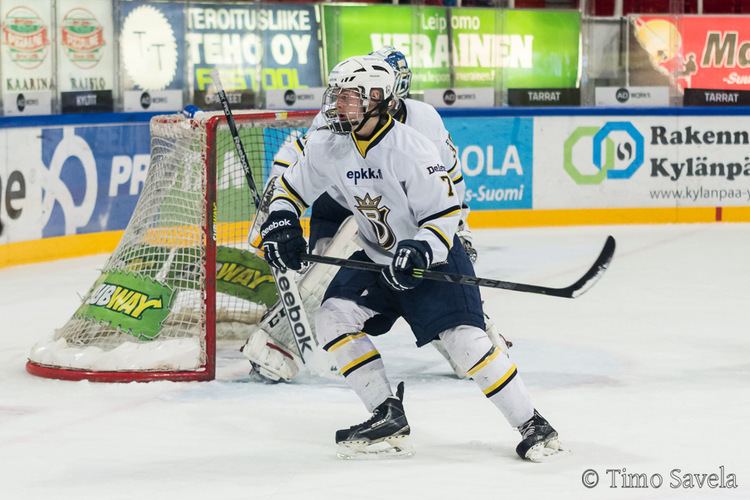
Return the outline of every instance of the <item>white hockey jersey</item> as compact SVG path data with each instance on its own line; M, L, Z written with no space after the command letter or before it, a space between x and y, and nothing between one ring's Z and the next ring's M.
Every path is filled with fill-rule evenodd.
M335 192L337 200L342 200L353 214L367 255L375 262L386 264L390 263L397 244L400 240L415 239L426 241L432 249L434 263L444 262L452 245L461 214L460 201L449 172L433 143L416 131L389 117L368 140L357 140L353 134L337 135L327 130L320 130L309 133L304 153L299 161L288 167L276 184L270 208L271 212L284 209L294 211L299 215L326 190Z
M464 210L464 218L468 213L468 207L464 204L465 186L461 168L456 149L446 129L440 116L434 107L426 103L408 98L402 100L402 104L394 117L398 121L418 131L433 143L437 148L443 163L448 169L448 174L456 187L460 204ZM310 132L326 127L326 122L321 110L315 117L306 135L292 142L284 144L274 158L274 160L269 178L282 175L288 167L298 162L302 157L305 143Z

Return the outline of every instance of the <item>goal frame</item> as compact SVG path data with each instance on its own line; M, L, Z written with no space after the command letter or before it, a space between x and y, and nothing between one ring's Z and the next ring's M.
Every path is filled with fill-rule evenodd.
M75 381L87 380L94 382L117 383L157 381L161 380L176 381L208 381L216 379L216 229L215 225L217 190L217 132L220 125L227 125L227 117L222 113L217 113L205 119L205 156L203 160L207 185L204 206L206 223L202 229L205 240L205 265L206 281L204 306L205 310L205 341L206 363L196 370L177 370L173 371L155 370L135 370L97 371L45 365L28 359L26 365L27 372L33 375L46 378ZM313 118L320 110L282 111L256 111L247 110L234 112L234 120L239 125L253 122ZM174 115L159 115L151 119L165 122L176 121Z

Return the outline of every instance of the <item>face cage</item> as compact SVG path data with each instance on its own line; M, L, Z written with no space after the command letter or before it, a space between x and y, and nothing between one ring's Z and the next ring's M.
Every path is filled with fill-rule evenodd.
M400 99L404 99L408 97L410 90L412 75L411 69L402 69L397 72L397 80L394 87L394 95Z
M371 101L362 88L351 88L329 87L324 91L323 104L323 115L330 130L334 133L340 135L345 135L351 132L356 132L361 125L369 118L375 114L383 113L391 99L389 98L379 102L378 106L369 112L365 111L369 108ZM358 120L351 112L344 116L340 116L336 106L339 95L343 90L356 90L359 94L361 104L358 115L361 112L362 118Z

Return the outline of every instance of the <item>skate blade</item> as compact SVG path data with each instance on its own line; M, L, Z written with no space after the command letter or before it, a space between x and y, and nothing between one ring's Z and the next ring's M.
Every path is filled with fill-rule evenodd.
M540 463L552 461L562 457L564 455L570 454L570 450L562 447L557 436L545 442L538 443L530 448L527 452L525 458L531 462Z
M407 435L387 438L383 441L375 443L369 443L366 441L351 441L339 443L338 446L337 457L346 460L372 460L392 458L406 458L414 455L414 450Z

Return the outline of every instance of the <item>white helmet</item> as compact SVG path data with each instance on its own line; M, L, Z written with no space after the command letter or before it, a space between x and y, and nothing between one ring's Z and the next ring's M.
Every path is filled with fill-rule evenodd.
M336 65L329 74L328 87L325 92L323 102L323 113L327 123L332 132L339 134L345 134L356 130L371 117L387 113L388 106L393 97L394 86L396 82L396 74L392 67L380 57L370 56L357 56L351 57ZM361 101L356 113L350 112L344 113L337 105L339 95L345 90L354 90ZM377 89L381 91L381 95L373 96L372 91ZM371 109L373 103L378 104Z
M410 90L412 75L412 71L409 67L405 56L402 52L391 46L387 46L371 53L369 55L377 56L382 58L391 65L397 75L396 83L394 86L394 95L400 99L404 99L408 97Z

